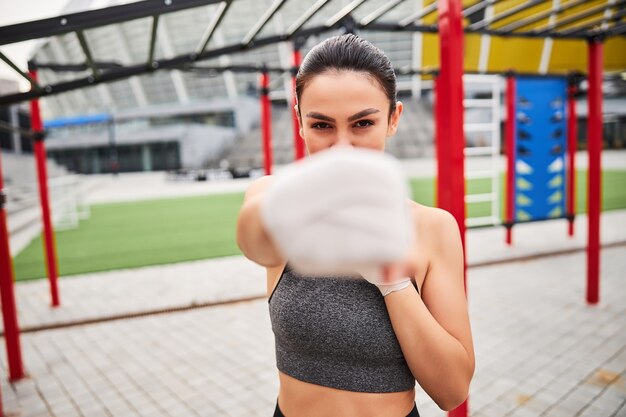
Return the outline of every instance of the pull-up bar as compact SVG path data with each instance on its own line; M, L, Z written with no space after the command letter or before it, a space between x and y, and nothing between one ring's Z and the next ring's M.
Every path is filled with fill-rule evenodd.
M30 40L50 37L104 26L152 16L160 14L169 13L222 2L223 0L144 0L138 2L108 7L104 9L100 9L75 13L29 22L0 27L0 46Z

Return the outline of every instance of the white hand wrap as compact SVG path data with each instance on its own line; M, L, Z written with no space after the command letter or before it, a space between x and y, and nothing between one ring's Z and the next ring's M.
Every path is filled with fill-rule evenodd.
M383 296L383 297L393 292L401 290L405 288L411 284L411 281L409 277L400 277L389 283L385 283L384 284L381 267L371 267L369 268L362 268L358 270L360 275L369 282L377 286Z
M407 200L410 194L407 182L401 166L395 159L382 153L363 149L339 148L321 152L285 168L274 180L264 196L260 213L268 232L285 258L295 267L313 273L346 273L396 262L406 257L413 240L414 228Z

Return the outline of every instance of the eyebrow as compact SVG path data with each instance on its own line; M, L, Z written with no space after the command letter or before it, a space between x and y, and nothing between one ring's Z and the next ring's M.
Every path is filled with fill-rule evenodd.
M357 113L349 117L347 121L353 121L372 114L380 112L380 110L373 108L368 108ZM335 118L330 117L318 112L313 111L306 114L306 118L313 118L326 121L332 122L336 122Z

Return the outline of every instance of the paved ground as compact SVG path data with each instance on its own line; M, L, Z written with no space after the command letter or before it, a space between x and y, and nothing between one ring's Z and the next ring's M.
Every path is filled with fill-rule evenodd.
M21 327L32 331L22 334L24 362L29 377L13 384L6 382L6 357L2 355L0 386L6 416L271 416L278 389L271 330L262 270L242 257L227 258L72 277L61 280L62 308L50 310L46 281L17 284L16 288ZM471 415L477 417L571 416L594 417L626 416L626 211L604 213L601 237L605 248L602 254L601 303L591 308L584 302L586 218L578 216L575 239L567 238L565 221L553 221L516 226L513 247L503 245L504 233L502 228L475 229L468 232L468 290L477 361L470 397ZM103 182L95 201L131 198L143 189L142 198L227 191L245 187L245 182L217 185L191 183L155 191L155 185L145 188L158 177L137 175L120 190ZM418 388L417 401L423 417L440 417L446 415ZM610 159L616 167L623 167L626 153ZM411 169L424 173L433 168L420 163ZM76 325L103 318L109 321ZM63 324L71 327L40 330ZM228 302L246 298L254 301Z
M10 416L270 416L277 392L277 377L274 364L273 341L265 299L159 315L22 334L24 361L30 377L13 385L1 380L4 408ZM623 284L626 267L626 250L621 246L603 251L601 304L590 308L584 301L584 254L580 253L471 268L468 277L471 316L476 348L477 367L470 398L471 415L476 417L571 416L597 417L626 415L626 288ZM417 400L423 417L445 415L418 389Z

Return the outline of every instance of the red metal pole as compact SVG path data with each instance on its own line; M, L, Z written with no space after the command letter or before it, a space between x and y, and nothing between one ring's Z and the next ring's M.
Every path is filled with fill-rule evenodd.
M463 48L462 7L461 0L440 0L438 4L440 51L440 72L437 82L438 98L438 115L440 119L436 125L439 130L437 134L438 144L437 200L439 207L449 211L455 218L459 227L463 248L465 253L465 235L466 227L464 157L465 139L463 125L464 110L463 103L464 96L463 87ZM449 417L467 417L468 413L468 400L449 413ZM446 118L445 122L441 119L444 108L446 112ZM465 270L464 270L465 290L467 291ZM466 264L464 255L465 268Z
M9 377L12 381L20 379L24 377L24 373L21 350L20 336L14 292L14 277L10 247L9 236L7 224L7 217L5 209L5 203L6 199L3 190L4 185L2 172L1 161L0 162L0 298L2 306L2 310L7 356L9 368Z
M575 158L577 147L577 138L578 134L577 129L576 100L575 100L578 89L577 80L572 77L568 90L568 125L567 129L568 135L567 142L568 156L567 173L568 177L567 184L568 184L567 203L568 234L570 237L574 235L574 222L576 209L575 205L576 191L576 179Z
M272 167L271 125L271 105L269 95L269 76L267 71L263 71L260 78L261 102L261 117L264 158L264 167L266 175L271 175Z
M46 265L49 278L51 292L52 306L57 308L60 304L57 281L58 281L58 274L55 238L51 218L47 181L46 154L44 142L44 136L38 99L30 101L31 119L31 128L35 135L34 147L38 176L39 190L44 230L44 240L46 259ZM29 72L33 80L37 80L37 71L32 68Z
M300 135L300 131L298 119L298 116L295 110L295 107L297 103L297 98L295 92L297 71L301 63L301 52L294 43L294 47L292 61L293 66L292 71L292 93L293 97L292 102L293 126L294 136L295 161L304 158L305 153L304 141Z
M588 45L588 135L588 156L589 160L588 179L588 235L587 258L587 303L596 305L599 301L600 240L601 185L601 158L603 131L602 112L603 47L602 40L592 39Z
M440 49L440 56L441 68L438 81L440 117L445 109L446 120L437 124L441 133L437 135L442 149L438 163L438 180L440 184L438 188L438 202L440 207L450 212L456 219L464 240L465 235L465 197L464 158L465 141L463 127L464 110L463 105L463 52L463 34L461 22L461 0L443 0L438 3L439 17Z
M512 245L512 230L514 222L515 196L515 161L516 157L515 146L515 124L516 120L515 113L516 89L516 81L514 75L511 73L507 75L506 84L506 106L507 116L505 130L505 149L507 161L505 201L505 211L506 245Z
M444 115L442 107L443 94L443 82L442 84L439 74L434 79L434 90L435 94L434 98L435 118L435 151L437 163L437 172L438 172L435 191L435 203L438 208L443 206L442 198L446 184L439 178L443 179L442 172L450 172L450 161L445 154L445 146L442 129Z

